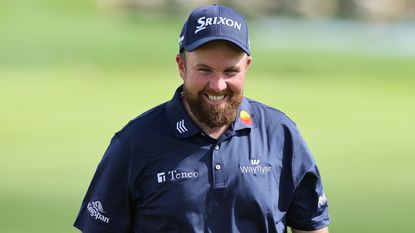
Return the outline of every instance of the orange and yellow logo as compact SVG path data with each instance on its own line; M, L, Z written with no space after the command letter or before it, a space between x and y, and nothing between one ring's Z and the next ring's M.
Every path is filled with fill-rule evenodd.
M241 122L247 125L252 125L252 120L250 114L243 110L240 113L240 118Z

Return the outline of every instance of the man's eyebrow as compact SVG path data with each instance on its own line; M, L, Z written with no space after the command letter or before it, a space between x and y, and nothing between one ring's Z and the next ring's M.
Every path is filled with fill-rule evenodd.
M240 66L238 65L235 65L227 67L223 70L227 71L238 70L240 70ZM213 68L205 64L197 64L196 67L199 68L206 68L211 69Z
M225 71L240 70L241 66L240 68L240 65L235 65L225 68Z
M213 69L211 67L205 64L197 64L196 67L199 68L204 68Z

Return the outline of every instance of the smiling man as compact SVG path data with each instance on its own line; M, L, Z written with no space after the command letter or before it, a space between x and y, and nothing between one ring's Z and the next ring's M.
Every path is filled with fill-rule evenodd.
M180 34L179 53L176 57L179 73L183 81L171 100L152 109L133 120L114 136L98 167L84 200L74 225L84 233L189 233L280 233L287 232L287 226L291 227L293 233L309 232L327 233L329 221L327 199L323 189L320 174L312 156L295 125L285 114L273 108L247 98L243 94L245 77L251 62L247 23L240 14L229 8L217 4L195 9L186 21Z
M177 56L176 60L179 68L180 75L184 81L183 92L183 104L185 109L195 123L208 134L214 138L218 138L229 126L236 119L237 111L243 100L243 92L244 80L248 67L251 62L251 57L246 54L237 46L227 41L221 40L216 40L202 46L198 49L192 52L183 52Z

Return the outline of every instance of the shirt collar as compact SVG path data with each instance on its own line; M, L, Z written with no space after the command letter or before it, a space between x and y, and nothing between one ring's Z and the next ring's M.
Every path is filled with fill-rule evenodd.
M200 128L196 125L194 123L184 108L181 95L183 90L183 86L178 87L173 97L166 105L167 117L174 133L177 138L185 138L190 137L196 134L201 132ZM240 107L239 108L236 119L230 129L236 131L251 128L255 128L256 123L252 108L250 104L248 99L244 97Z
M172 99L166 105L167 118L176 137L180 138L184 138L189 137L201 132L198 126L195 125L185 110L182 103L182 99L181 94L183 90L183 86L177 87L177 89Z
M234 130L236 131L250 128L251 129L256 127L256 122L254 113L248 99L244 97L242 102L239 108L236 119L234 123Z

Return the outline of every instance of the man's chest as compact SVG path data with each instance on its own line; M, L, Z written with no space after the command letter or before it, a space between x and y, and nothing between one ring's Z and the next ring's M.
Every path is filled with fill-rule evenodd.
M221 142L208 143L204 145L199 145L186 141L180 141L174 146L163 146L154 149L144 162L143 169L140 173L139 180L134 187L140 194L139 208L163 208L163 212L167 214L179 211L193 211L200 212L213 211L215 205L230 209L236 206L241 207L242 212L254 207L266 212L272 212L276 209L280 190L279 185L281 177L282 162L281 161L282 153L277 146L270 147L268 143L258 140L253 141L249 137L236 140L225 140Z

